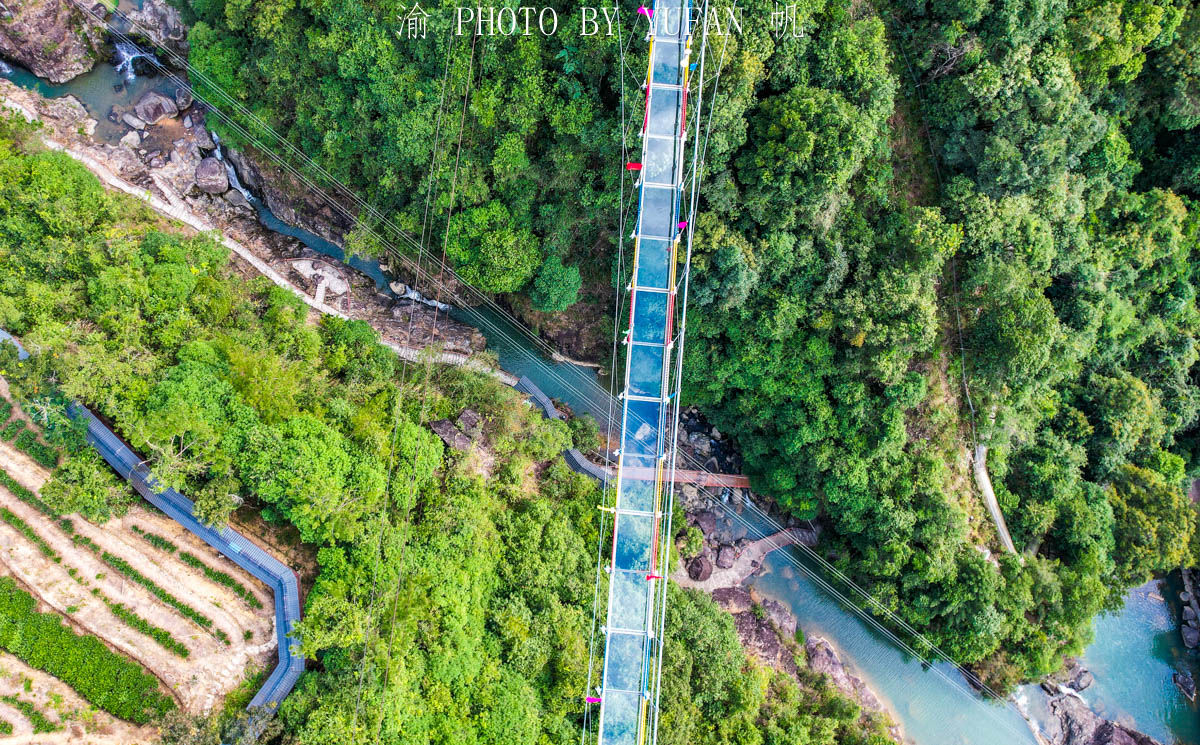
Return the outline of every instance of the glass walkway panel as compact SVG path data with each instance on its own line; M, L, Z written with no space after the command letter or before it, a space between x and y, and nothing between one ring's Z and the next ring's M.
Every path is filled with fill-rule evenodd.
M680 216L683 175L684 134L691 37L689 0L657 0L650 12L650 48L642 139L642 150L629 323L625 336L626 364L616 498L611 549L606 568L609 578L603 674L601 679L598 745L641 745L655 739L662 644L658 636L664 609L669 542L663 522L670 510L670 490L665 483L674 446L672 372L677 250L686 225Z

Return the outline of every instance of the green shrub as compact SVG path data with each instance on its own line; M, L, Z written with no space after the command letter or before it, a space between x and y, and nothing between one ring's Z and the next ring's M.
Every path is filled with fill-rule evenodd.
M6 471L0 470L0 485L7 489L16 497L22 501L34 507L44 514L51 517L57 517L58 513L54 511L33 493L18 482L9 474Z
M59 563L62 559L55 550L20 517L5 507L0 507L0 519L12 526L36 546L42 554Z
M13 407L11 402L6 399L0 398L0 423L3 423L7 421L11 415Z
M213 630L213 621L179 599L144 575L122 558L105 551L101 551L100 556L104 562L146 589L157 598L206 630ZM218 630L218 639L222 635ZM226 637L225 643L229 644Z
M0 735L11 735L13 732L13 725L6 720L0 718Z
M0 646L26 663L59 679L91 703L116 717L140 724L149 723L174 708L174 702L158 690L158 681L139 665L111 651L96 637L78 635L64 625L56 615L37 612L34 598L17 587L13 579L4 576L0 581Z
M61 731L63 727L47 718L33 703L20 699L14 695L0 696L0 701L4 701L20 711L32 725L34 734L40 734Z
M94 553L99 554L102 552L101 547L88 537L83 535L72 534L72 541L78 546L83 546Z
M152 545L168 553L175 554L178 549L177 545L165 538L156 534L148 532L135 525L131 525L131 530L140 536ZM188 563L185 558L185 563Z
M7 424L7 425L0 434L0 436L6 441L11 441L20 433L25 429L25 424L23 420L15 419Z
M151 638L170 652L182 658L187 658L191 652L167 631L148 622L120 603L105 600L106 604L116 617L130 627Z
M180 553L180 559L186 564L202 571L207 578L230 589L254 609L261 609L263 605L253 593L234 577L223 571L211 568L197 557L185 551Z
M46 468L53 469L58 465L58 451L54 448L38 441L36 433L32 430L27 430L20 433L14 442L17 448L24 452L37 462Z
M101 558L106 564L145 588L154 596L203 628L210 631L225 644L229 645L228 636L219 630L213 631L213 621L199 612L141 573L125 560L104 550L90 538L82 535L73 535L72 539L76 544L84 547ZM97 579L101 579L103 575L97 575Z
M102 523L115 516L125 514L129 505L136 501L136 496L126 480L118 476L94 449L86 447L78 451L67 449L73 455L55 469L53 475L40 489L41 498L59 514L78 512L91 522Z

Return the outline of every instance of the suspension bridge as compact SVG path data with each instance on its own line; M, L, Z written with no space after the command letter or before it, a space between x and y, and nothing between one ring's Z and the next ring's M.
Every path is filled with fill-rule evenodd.
M597 745L636 745L656 741L671 537L670 520L675 469L676 430L686 301L686 268L682 283L676 271L681 243L692 235L683 211L687 100L691 69L692 26L689 0L657 0L652 7L639 9L649 20L649 61L646 75L641 160L626 167L637 176L638 211L633 234L634 255L629 294L628 329L624 332L625 372L614 506L601 506L613 516L611 548L603 567L608 576L607 616L603 626L604 654L600 685L586 703L598 706Z

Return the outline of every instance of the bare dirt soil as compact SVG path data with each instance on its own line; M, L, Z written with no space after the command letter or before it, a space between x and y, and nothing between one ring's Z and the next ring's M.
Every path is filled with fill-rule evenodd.
M99 527L76 515L69 516L77 534L88 537L104 550L122 558L156 584L213 621L213 631L205 630L111 567L86 548L78 547L57 524L1 488L0 502L27 523L63 558L60 564L47 557L9 525L0 523L0 573L14 577L43 604L43 610L51 609L66 618L76 629L98 636L111 647L139 661L159 679L187 712L203 712L215 706L242 680L249 665L259 669L272 663L275 650L273 598L266 588L167 517L148 507L134 506L127 515ZM252 591L264 606L256 611L235 594L133 532L130 525L164 536L209 566L227 572ZM179 657L117 619L93 589L109 600L123 604L145 620L168 631L190 651L187 660ZM50 474L7 444L0 441L0 466L26 487L37 491ZM217 629L229 637L228 646L214 636ZM71 577L72 569L81 582Z
M63 683L25 664L9 654L0 652L0 695L13 695L34 705L41 714L51 721L64 727L62 732L33 735L31 725L22 713L7 704L0 703L0 717L13 724L13 735L0 739L5 745L55 745L60 742L75 745L132 745L157 741L157 730L150 726L136 726L113 717L94 708Z

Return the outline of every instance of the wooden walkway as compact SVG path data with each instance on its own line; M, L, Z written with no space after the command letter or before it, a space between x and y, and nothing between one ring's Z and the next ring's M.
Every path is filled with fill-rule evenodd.
M750 488L749 478L741 474L724 474L701 471L676 469L674 475L674 482L706 487ZM626 475L632 478L651 480L655 479L655 470L648 468L627 468Z

